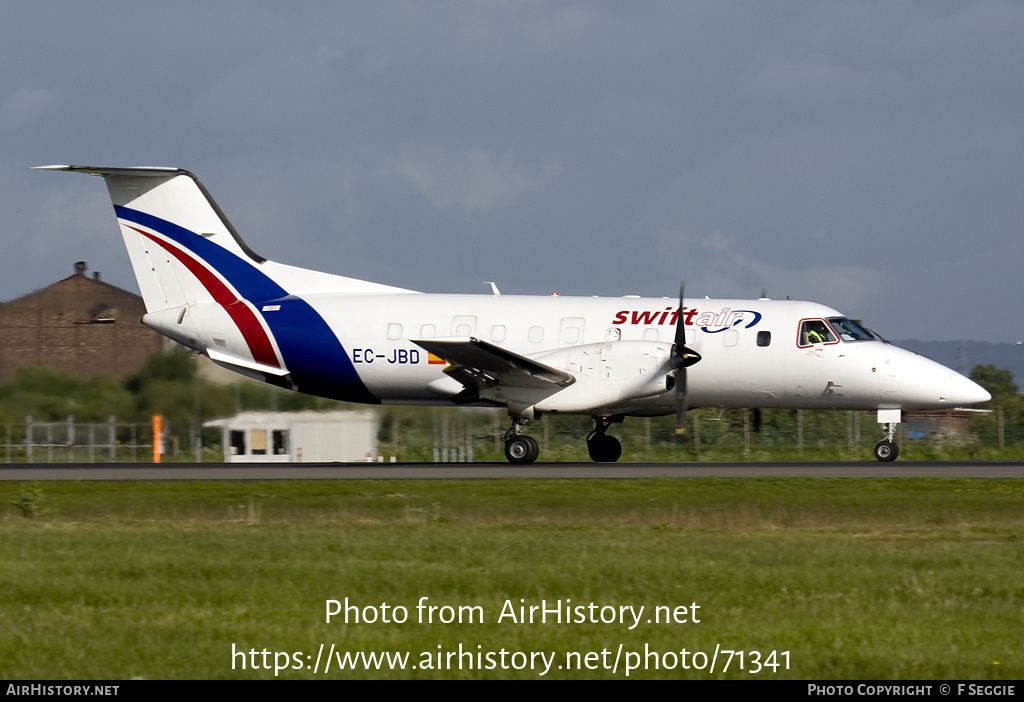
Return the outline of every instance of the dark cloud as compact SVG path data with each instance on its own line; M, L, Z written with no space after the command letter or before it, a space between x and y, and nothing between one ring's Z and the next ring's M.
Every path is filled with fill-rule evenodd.
M831 304L892 337L1020 339L1019 314L1000 311L1024 292L1019 274L1024 106L1018 87L1024 68L1024 7L1015 2L537 2L209 3L41 2L22 5L0 31L0 140L6 244L0 299L10 299L66 275L74 259L88 260L111 281L134 288L100 181L26 170L39 164L172 165L196 171L256 251L284 262L431 291L486 291L479 281L496 279L504 292L672 295L682 277L694 295L803 297Z

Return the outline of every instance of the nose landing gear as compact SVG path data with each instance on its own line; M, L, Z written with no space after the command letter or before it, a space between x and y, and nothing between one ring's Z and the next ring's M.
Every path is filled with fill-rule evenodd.
M894 461L898 457L899 451L897 444L888 440L882 440L874 447L874 453L877 460L884 462Z
M884 462L890 462L896 460L899 454L899 449L894 440L896 429L901 419L901 414L900 410L884 410L880 409L878 412L878 420L886 434L886 438L876 444L874 450L874 454L877 460Z

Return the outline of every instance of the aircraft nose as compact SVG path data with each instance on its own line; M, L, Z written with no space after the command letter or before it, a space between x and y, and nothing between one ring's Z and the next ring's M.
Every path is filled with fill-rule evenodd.
M954 407L965 406L985 402L991 399L991 395L982 387L968 378L952 370L938 364L930 365L926 374L933 388L933 392L937 391L939 404L944 407Z
M901 403L905 409L938 409L971 405L988 401L992 398L985 389L970 379L934 361L901 349L890 348L890 383L883 386L883 399L891 398Z
M951 372L952 377L947 384L946 388L947 396L941 400L955 406L976 404L986 402L991 399L991 394L981 386L963 375Z

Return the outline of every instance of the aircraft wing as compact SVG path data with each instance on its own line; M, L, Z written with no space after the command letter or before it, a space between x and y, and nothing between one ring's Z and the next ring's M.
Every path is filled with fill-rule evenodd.
M473 337L457 337L436 339L416 340L412 342L449 363L445 373L467 386L487 386L499 384L511 386L544 388L565 387L575 382L575 377L569 373Z

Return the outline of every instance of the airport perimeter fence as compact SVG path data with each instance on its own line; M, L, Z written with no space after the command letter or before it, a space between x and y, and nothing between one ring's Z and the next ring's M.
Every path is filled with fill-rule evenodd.
M53 422L37 422L28 416L23 423L6 423L1 425L3 443L0 447L0 455L6 463L74 463L153 462L153 423L124 423L111 416L107 422L76 422L72 415L65 420Z
M752 410L705 408L688 412L686 432L678 435L674 417L629 417L608 427L608 433L622 443L622 461L664 461L873 460L873 447L886 436L874 412L857 411L765 410L759 413ZM1013 458L1024 454L1024 411L1016 404L987 411L951 410L905 414L894 436L904 460L980 459ZM503 412L471 409L447 410L433 410L430 429L418 432L413 427L395 428L384 419L379 444L385 459L390 452L400 461L469 462L503 461L504 434L510 423ZM588 461L585 438L593 426L589 418L545 415L527 424L525 432L539 441L541 461Z
M690 410L685 435L676 434L675 417L627 418L607 430L622 443L622 461L683 462L690 461L871 460L873 447L884 436L873 412L850 411L766 410L758 414L751 410ZM381 453L376 460L408 462L504 462L504 435L510 423L503 411L462 408L423 408L416 413L407 412L398 417L382 417L378 443ZM40 422L28 417L22 422L0 424L0 460L9 463L100 463L153 461L153 425L149 422L121 422L112 416L105 422L77 422L71 415L64 420ZM896 434L901 460L954 459L1018 459L1024 457L1024 410L1018 402L986 412L945 411L906 415ZM587 461L585 437L594 426L588 417L546 415L528 423L526 430L541 445L540 461ZM197 435L183 437L190 448L181 452L178 439L164 424L162 446L171 449L165 460L223 460L220 444L204 442Z

